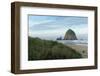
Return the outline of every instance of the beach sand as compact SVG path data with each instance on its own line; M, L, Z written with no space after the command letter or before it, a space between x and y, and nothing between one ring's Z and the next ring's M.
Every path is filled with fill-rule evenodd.
M74 49L81 54L83 58L87 58L88 56L88 46L83 45L79 45L71 44L72 45L68 44L66 45L70 47L73 49Z

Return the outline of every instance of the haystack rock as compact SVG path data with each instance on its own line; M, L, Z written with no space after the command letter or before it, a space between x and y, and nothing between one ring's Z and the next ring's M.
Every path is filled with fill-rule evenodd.
M73 30L69 29L66 33L64 37L64 40L77 40L77 38L75 32Z

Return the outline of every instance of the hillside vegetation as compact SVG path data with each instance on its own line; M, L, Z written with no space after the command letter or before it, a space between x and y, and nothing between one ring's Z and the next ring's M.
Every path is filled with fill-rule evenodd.
M28 60L42 60L57 59L71 59L78 58L82 58L81 54L77 52L73 49L61 43L56 42L58 41L44 40L37 38L28 37Z

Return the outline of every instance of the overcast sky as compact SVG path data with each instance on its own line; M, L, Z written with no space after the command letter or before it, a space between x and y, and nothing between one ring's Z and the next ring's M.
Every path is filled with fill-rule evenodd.
M52 40L53 39L55 40L56 38L61 36L63 38L65 34L68 29L72 29L76 34L79 40L80 39L87 39L88 27L88 18L86 17L68 16L44 16L40 15L42 16L34 15L29 15L28 18L29 32L29 36L42 38L43 39L48 39Z

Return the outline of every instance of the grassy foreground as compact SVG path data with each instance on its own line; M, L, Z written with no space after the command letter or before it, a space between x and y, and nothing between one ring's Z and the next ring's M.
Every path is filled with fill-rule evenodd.
M79 53L73 49L61 43L59 43L55 41L46 40L42 40L38 38L36 38L28 37L28 60L43 60L58 59L69 59L82 58L81 54Z

